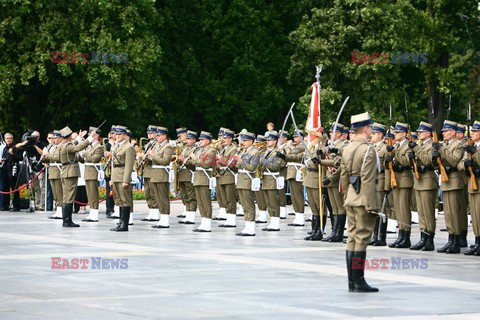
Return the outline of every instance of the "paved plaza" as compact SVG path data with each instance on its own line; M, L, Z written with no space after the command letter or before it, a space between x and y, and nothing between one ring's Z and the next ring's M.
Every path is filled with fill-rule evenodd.
M243 217L237 223L237 230L217 228L217 222L212 222L212 233L192 233L194 226L178 224L176 216L184 209L179 201L172 203L171 229L154 229L149 227L155 223L140 221L148 211L143 201L135 204L135 222L128 233L116 233L108 230L116 220L107 219L101 213L99 223L79 222L85 215L74 214L74 221L81 224L81 228L62 228L62 220L49 220L44 212L0 213L0 319L231 319L349 319L353 318L400 319L480 319L480 258L458 254L450 255L433 252L417 252L406 249L391 249L387 247L370 247L367 254L368 259L389 259L384 268L366 270L366 278L370 285L379 287L380 293L348 293L344 245L303 241L310 224L303 228L285 226L294 216L282 221L282 230L276 233L260 231L264 225L257 225L257 236L241 238L234 235L243 228ZM85 269L52 269L52 256L67 259L71 263L73 258L88 259ZM447 234L440 231L436 238L437 248L446 242ZM418 224L413 229L412 243L418 241ZM108 259L124 262L113 269ZM445 224L440 214L437 230ZM473 232L469 229L469 242L473 244ZM214 216L218 211L218 204L214 203ZM100 267L99 259L108 263ZM396 235L389 234L390 242ZM104 212L103 203L99 212ZM200 219L197 214L197 227Z

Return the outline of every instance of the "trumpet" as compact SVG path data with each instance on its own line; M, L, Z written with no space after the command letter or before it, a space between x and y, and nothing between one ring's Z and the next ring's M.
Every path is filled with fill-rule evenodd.
M216 140L215 139L211 140L210 145L212 147L215 149L219 149L223 146L224 140L225 139L221 138Z
M262 150L266 149L267 145L267 142L258 142L258 141L253 144L256 148L257 148L261 150Z

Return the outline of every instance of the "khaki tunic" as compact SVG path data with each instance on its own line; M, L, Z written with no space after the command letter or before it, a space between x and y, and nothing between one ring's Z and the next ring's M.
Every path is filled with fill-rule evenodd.
M332 154L329 159L325 159L320 161L321 166L327 168L326 175L331 181L327 186L328 195L331 203L334 215L338 215L345 214L345 210L343 202L343 196L339 188L339 181L341 173L340 165L341 161L341 155L346 145L343 140L339 139L334 143L334 147L339 149L338 154Z
M472 225L475 236L480 237L480 143L477 147L477 151L472 155L473 164L473 168L477 185L477 190L472 190L470 181L471 177L468 177L468 191L469 195L470 211L472 219Z
M99 196L98 189L99 185L98 176L98 170L100 170L100 162L104 154L104 150L102 146L99 142L94 142L92 145L86 148L83 154L82 160L86 163L85 167L84 176L86 189L88 200L89 205L91 209L98 209L99 203ZM91 163L97 165L88 165Z
M242 207L244 211L244 215L245 221L249 221L251 222L255 221L255 202L254 193L255 192L251 191L252 179L255 178L255 174L256 166L255 161L258 165L258 157L259 153L258 149L253 146L240 153L241 157L236 166L239 170L237 182L237 189Z
M216 151L212 147L208 146L197 151L195 160L191 161L195 167L194 180L193 185L195 189L195 193L201 217L211 219L212 217L212 211L211 192L209 187L213 169L215 166L215 161Z
M281 158L276 155L278 150L275 146L274 148L270 149L266 149L262 154L261 166L262 176L261 189L264 193L265 200L270 217L280 217L280 191L277 187L277 180L280 176L280 169L284 166L284 162Z
M237 153L238 151L237 147L233 143L229 146L223 148L220 152L220 158L219 160L220 172L226 171L223 175L219 175L217 178L217 185L227 213L236 214L237 193L235 183L236 168L231 165L225 170L228 165L232 159Z
M195 191L192 182L193 172L195 172L186 166L184 166L180 171L179 169L178 177L179 184L180 188L180 193L182 201L185 206L187 211L195 212L197 209L197 203L195 195ZM187 159L194 151L197 147L193 146L191 147L185 146L182 152L183 159ZM179 168L183 165L179 164Z
M287 180L289 181L291 198L293 207L296 213L304 213L305 202L304 197L304 193L303 182L296 181L297 170L298 172L303 166L302 162L305 154L305 147L300 143L298 144L293 144L286 148L286 157L285 161L287 162Z
M112 161L113 165L111 177L111 181L113 182L113 189L115 204L121 207L130 207L133 200L132 195L131 174L132 175L135 158L135 150L131 144L125 141L121 143L117 143L113 149L112 147ZM123 182L128 184L127 188L123 188Z
M410 231L411 227L411 204L413 192L413 175L410 167L410 159L407 157L410 150L408 146L408 141L406 138L403 142L395 144L394 157L394 169L397 181L397 186L393 190L396 218L397 216L398 225L400 230Z
M60 152L59 154L60 149L58 145L53 145L48 148L48 153L44 155L44 157L42 161L49 164L48 169L48 176L52 190L53 196L57 207L61 207L63 202L63 195L61 179L61 173L62 165L60 159Z
M158 208L155 199L155 195L151 181L150 181L152 173L152 160L147 157L145 159L143 173L143 179L144 191L147 204L150 209L154 209ZM144 152L146 153L154 148L156 144L156 140L152 138L144 147Z
M169 178L170 169L169 168L172 157L174 153L174 150L167 140L161 143L157 143L153 149L155 155L151 157L152 163L152 170L150 180L150 185L151 185L155 200L161 214L170 215L169 185L170 187Z
M63 197L63 204L68 204L73 203L75 198L77 187L78 181L78 177L80 177L80 171L78 163L78 152L87 148L89 144L89 140L85 140L79 143L77 141L71 142L63 142L59 144L59 152L60 160L62 164L62 169L61 174Z

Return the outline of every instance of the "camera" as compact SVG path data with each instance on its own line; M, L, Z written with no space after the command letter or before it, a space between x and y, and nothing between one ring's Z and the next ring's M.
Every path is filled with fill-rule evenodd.
M22 137L21 141L23 142L27 141L27 145L29 146L33 146L37 144L38 140L38 136L32 136L32 135L34 131L30 129L22 136Z

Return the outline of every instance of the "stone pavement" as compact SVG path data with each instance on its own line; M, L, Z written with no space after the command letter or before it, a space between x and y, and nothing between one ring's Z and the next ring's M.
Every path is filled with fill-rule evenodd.
M182 211L180 202L172 202L171 229L151 229L152 223L139 221L147 212L144 202L137 202L134 216L137 220L128 233L115 233L108 230L115 222L100 214L100 223L80 223L84 215L74 214L74 221L82 225L77 229L62 228L60 220L49 220L44 212L0 213L0 319L272 319L345 319L349 318L404 319L480 319L480 259L459 254L449 255L432 252L416 252L406 249L370 248L366 258L389 259L385 269L366 270L367 281L380 289L380 293L364 294L348 292L345 264L345 248L343 244L329 244L302 240L308 228L293 228L285 225L293 219L282 220L282 230L277 233L267 233L260 230L265 225L257 225L257 237L241 238L234 235L237 230L216 228L217 222L212 223L212 232L199 234L191 231L194 226L177 224L176 215ZM85 269L52 269L52 257L89 259ZM93 269L92 256L107 259L123 259L125 269ZM427 259L421 263L422 268L408 269L404 259ZM437 248L446 242L447 233L439 232L436 239ZM418 241L418 224L413 229L413 241ZM439 216L437 229L443 226L443 216ZM237 232L243 228L243 219L239 218ZM469 242L473 242L473 232L469 229ZM392 233L389 240L396 238ZM215 204L215 214L219 207Z

